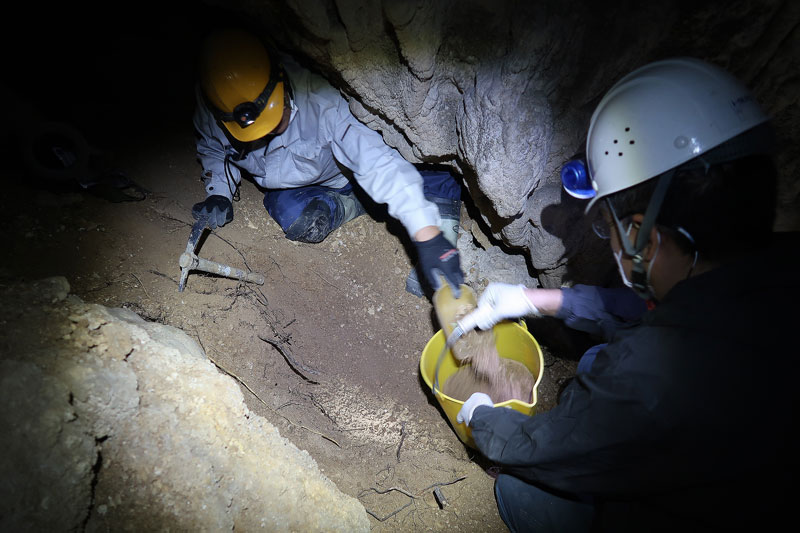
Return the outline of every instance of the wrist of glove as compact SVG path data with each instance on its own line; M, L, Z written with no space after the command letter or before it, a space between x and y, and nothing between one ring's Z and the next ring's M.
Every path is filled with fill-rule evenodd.
M212 229L223 226L233 220L233 207L231 202L227 197L219 195L211 195L202 202L195 204L192 208L192 216L196 221L205 215L208 219L208 226Z
M456 419L458 423L463 423L469 426L471 422L474 411L477 407L484 405L490 407L494 407L494 404L492 400L486 393L476 392L471 395L464 403L464 404L458 413Z
M440 276L444 277L451 286L456 297L460 297L460 286L464 280L464 276L461 270L458 250L440 233L435 237L426 241L417 241L416 246L418 254L419 266L431 287L436 291L442 284Z
M461 320L464 325L477 327L483 330L489 329L502 320L517 318L530 315L541 316L540 312L527 296L525 285L518 285L494 282L489 284L478 300L478 308Z

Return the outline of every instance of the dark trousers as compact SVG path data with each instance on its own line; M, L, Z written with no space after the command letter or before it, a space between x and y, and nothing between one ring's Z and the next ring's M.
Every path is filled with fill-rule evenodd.
M594 514L594 508L592 504L569 499L555 495L510 475L500 474L495 481L495 493L499 514L511 532L552 532L565 533L590 531Z
M349 184L339 189L313 185L290 189L280 189L268 190L264 197L264 206L275 221L286 231L299 219L308 205L315 200L319 200L327 204L332 214L330 218L330 226L326 231L331 231L343 223L341 209L337 210L336 195L348 196L353 195L353 185ZM445 213L451 218L458 219L458 200L460 200L460 186L453 176L447 172L441 171L428 171L419 171L423 178L424 197L443 205L452 212ZM455 208L451 207L452 203L444 200L455 200Z

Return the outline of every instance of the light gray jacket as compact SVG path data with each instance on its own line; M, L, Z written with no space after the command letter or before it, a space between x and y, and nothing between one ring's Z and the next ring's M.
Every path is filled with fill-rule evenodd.
M337 164L350 168L358 183L375 202L387 204L389 214L400 221L412 237L421 228L429 225L440 226L441 220L437 207L423 196L423 180L419 172L394 149L385 144L380 134L370 129L355 118L341 94L324 79L299 66L288 57L280 56L292 87L294 96L290 122L285 132L272 139L268 146L249 153L242 159L230 165L233 183L227 183L224 162L226 152L232 155L235 151L208 108L198 88L194 125L200 136L197 142L197 153L204 170L206 195L221 195L232 199L232 192L241 179L240 168L249 172L260 186L269 189L282 189L316 185L337 188L345 186L348 181Z

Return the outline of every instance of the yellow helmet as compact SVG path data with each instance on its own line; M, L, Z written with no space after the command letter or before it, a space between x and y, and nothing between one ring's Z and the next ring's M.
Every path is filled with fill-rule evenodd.
M201 87L214 115L235 139L244 142L254 141L271 133L280 124L284 109L284 71L271 58L267 50L257 37L245 31L236 29L227 29L214 32L206 38L201 55L200 68Z

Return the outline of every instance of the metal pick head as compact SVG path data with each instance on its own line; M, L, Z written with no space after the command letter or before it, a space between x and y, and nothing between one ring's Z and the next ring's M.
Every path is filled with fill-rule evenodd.
M179 292L183 292L186 282L189 273L195 264L194 257L196 257L193 253L185 252L179 257L179 265L181 268L181 276L178 289Z
M192 267L192 264L185 264L188 256L188 261L194 260L194 252L200 237L208 224L208 214L198 216L199 217L192 227L185 251L181 256L178 263L181 267L181 278L179 284L178 291L182 292L185 287L187 276Z
M188 267L186 268L182 268L181 272L181 276L178 289L179 292L183 292L190 269Z

